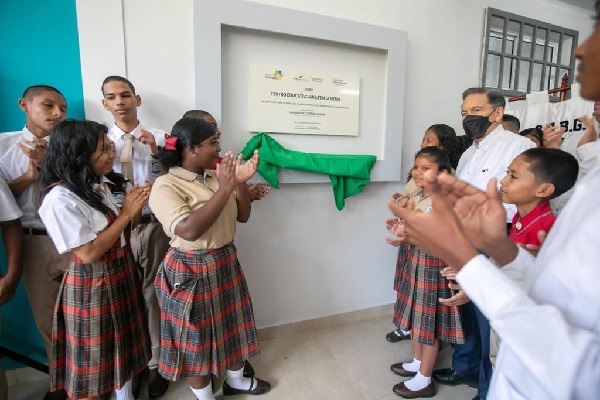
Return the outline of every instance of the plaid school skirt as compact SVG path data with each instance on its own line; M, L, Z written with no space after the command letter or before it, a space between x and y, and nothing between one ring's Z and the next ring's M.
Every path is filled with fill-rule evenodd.
M206 250L184 251L172 247L168 251L156 277L155 283L161 314L161 351L159 365L159 372L164 378L174 381L182 378L202 376L212 374L219 376L225 371L251 357L260 354L251 301L245 278L238 260L235 246L232 243L221 248Z
M406 256L403 265L396 267L400 274L398 282L398 291L394 314L394 324L404 330L410 330L412 337L420 343L433 346L435 338L448 343L464 343L464 336L458 308L446 306L438 302L438 298L448 298L452 296L448 285L448 281L441 275L440 270L447 265L440 259L434 257L420 250L415 245L410 245L406 250Z
M398 248L397 264L396 265L395 275L393 289L398 292L399 291L402 280L403 271L406 260L409 245L403 241Z
M69 270L64 274L55 306L52 337L52 357L50 361L51 391L64 389L71 400L98 396L120 388L136 374L145 368L150 358L149 335L147 331L139 282L130 246L123 247L112 248L97 262L86 264L72 254Z

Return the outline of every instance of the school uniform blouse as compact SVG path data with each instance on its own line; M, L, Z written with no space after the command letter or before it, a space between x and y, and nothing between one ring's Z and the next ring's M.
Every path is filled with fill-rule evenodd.
M14 198L10 189L4 179L0 178L0 222L4 222L19 219L23 215L16 202Z
M170 243L172 247L176 247L182 250L214 249L222 247L232 242L235 234L237 215L237 205L235 192L233 192L227 202L225 207L213 225L195 241L188 241L176 235L175 230L177 224L186 218L194 211L200 208L212 197L219 187L215 171L205 171L204 177L180 167L172 167L167 174L157 178L150 194L150 208L162 225L165 232L171 239Z
M426 213L431 212L432 208L432 200L430 196L431 195L423 196L422 188L417 187L417 191L416 189L411 196L415 203L415 209L419 211L426 212Z
M63 254L73 249L83 245L95 239L100 232L108 227L108 219L106 215L87 204L79 197L67 188L56 184L45 197L39 210L40 216L46 226L47 231L59 253ZM113 195L108 186L109 180L103 176L100 184L94 184L94 190L101 194L103 201L117 216L121 213L117 204L120 200ZM123 232L120 237L122 248L127 244L125 236Z
M535 146L533 142L526 138L504 130L500 124L487 136L478 143L474 142L463 154L460 159L456 171L456 175L458 179L463 180L473 185L482 190L486 190L489 180L495 177L499 183L501 179L505 176L511 162L524 151ZM507 214L507 222L511 222L516 210L515 205L504 204Z
M483 312L503 340L494 371L488 399L600 399L600 291L597 286L600 281L600 212L597 197L600 192L600 165L596 167L577 184L574 193L555 223L536 258L520 248L516 259L506 266L500 269L484 256L479 255L470 260L457 275L456 279L469 297ZM525 287L521 288L506 276L511 271L525 277ZM600 142L596 142L596 151L600 154Z
M0 173L7 182L11 182L26 173L29 167L29 159L17 145L20 142L24 139L29 141L33 141L35 137L25 126L22 131L6 133L0 135ZM16 200L19 207L23 214L21 220L23 227L32 228L43 229L45 226L37 214L37 206L39 205L41 189L38 184L34 182L26 188ZM48 142L48 136L44 139Z

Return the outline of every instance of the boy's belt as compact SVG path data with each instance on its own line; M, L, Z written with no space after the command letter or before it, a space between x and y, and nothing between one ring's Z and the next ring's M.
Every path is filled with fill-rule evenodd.
M43 228L29 228L23 227L23 233L29 235L47 235L47 230Z

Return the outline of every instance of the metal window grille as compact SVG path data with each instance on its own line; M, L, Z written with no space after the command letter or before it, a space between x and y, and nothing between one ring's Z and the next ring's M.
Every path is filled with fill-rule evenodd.
M572 54L578 43L578 32L568 29L492 8L487 8L486 13L485 33L481 74L481 82L483 86L497 89L506 96L517 96L560 87L564 75L568 74L569 84L572 83L575 60ZM558 100L558 95L552 95L551 100Z

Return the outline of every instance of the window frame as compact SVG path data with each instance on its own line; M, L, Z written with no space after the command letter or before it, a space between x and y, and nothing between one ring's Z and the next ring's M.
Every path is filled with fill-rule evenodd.
M529 93L553 89L560 87L565 70L567 71L569 86L573 81L573 74L575 66L575 58L572 51L577 47L579 32L577 31L492 8L486 8L480 80L480 86L497 90L505 96L521 96ZM489 55L499 57L498 80L495 85L487 85ZM519 90L520 67L523 62L530 64L527 79L526 91ZM567 37L572 38L571 52L567 65L562 58L562 47ZM490 41L492 37L498 39L503 43L500 51L490 50ZM532 87L535 63L542 66L540 74L536 74L540 87ZM503 20L502 30L492 25L493 18L499 18ZM542 59L536 58L536 46L544 45ZM504 76L505 63L507 59L510 60L508 66L515 71ZM519 27L518 32L510 32L508 23L516 23ZM523 54L523 43L530 43L529 54ZM507 52L506 45L509 40L513 40L512 52ZM525 33L523 28L527 25L533 27L531 35ZM538 30L546 30L545 38L538 37ZM553 33L558 35L558 42L553 42L551 37ZM550 95L550 100L558 100L558 95ZM553 52L548 59L548 51ZM556 63L553 55L556 51ZM552 67L555 71L552 77ZM505 79L509 79L505 85Z

